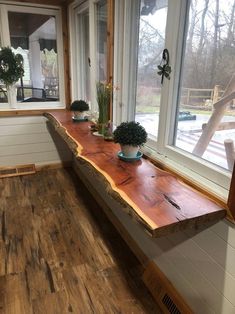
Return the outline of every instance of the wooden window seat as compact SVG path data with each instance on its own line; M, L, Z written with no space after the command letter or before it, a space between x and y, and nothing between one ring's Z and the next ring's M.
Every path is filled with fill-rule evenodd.
M122 161L116 156L119 149L119 145L112 142L107 142L102 138L94 136L90 131L89 126L90 122L74 123L72 120L72 113L65 110L63 111L49 111L44 114L52 124L71 149L78 161L84 164L92 170L95 176L99 176L101 180L105 182L107 188L107 192L121 204L121 207L153 237L157 237L165 235L169 233L190 228L196 228L202 224L206 224L210 225L225 217L226 210L207 197L187 185L179 180L173 175L156 167L153 163L143 158L139 161L132 163Z

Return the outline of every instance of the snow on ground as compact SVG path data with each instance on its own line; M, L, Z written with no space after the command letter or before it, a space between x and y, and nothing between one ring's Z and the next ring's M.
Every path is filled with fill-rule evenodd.
M178 124L178 128L176 142L176 146L188 152L192 152L201 134L202 124L207 122L210 117L209 115L197 114L197 120L181 121ZM231 130L216 131L207 148L205 152L202 157L207 160L224 168L227 169L227 164L224 145L224 139L231 139L235 141L235 129L229 129ZM136 119L141 125L145 127L146 131L153 136L157 138L159 115L157 114L136 114ZM228 121L235 121L235 117L229 116L225 116L222 120L223 122Z

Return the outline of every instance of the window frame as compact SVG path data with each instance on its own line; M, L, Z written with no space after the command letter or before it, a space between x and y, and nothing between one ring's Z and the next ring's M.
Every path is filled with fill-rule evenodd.
M98 111L98 105L96 99L96 87L95 89L97 78L97 66L96 68L97 60L96 48L97 46L97 27L96 22L97 4L100 0L78 0L69 6L69 16L70 36L71 40L70 45L71 57L71 61L70 66L72 82L71 87L72 99L83 98L82 87L83 84L79 81L77 73L83 67L81 63L81 59L77 58L76 49L76 37L78 34L76 30L76 15L77 10L81 10L81 13L88 9L89 11L89 36L90 58L90 88L90 110L93 111ZM111 51L113 48L113 14L111 14L113 8L114 0L107 0L108 17L107 18L107 79L112 81L113 73L113 69L112 65L113 61L113 52Z
M7 3L4 1L0 1L0 30L1 42L2 46L10 46L10 37L8 19L8 11L14 12L38 14L51 15L55 16L56 29L57 51L58 64L59 88L59 101L37 102L31 102L23 103L17 102L17 108L11 108L8 102L1 105L0 113L2 111L30 110L51 109L62 109L66 107L65 102L65 92L64 69L64 51L63 47L62 26L62 11L60 7L34 4L12 3Z
M81 27L81 21L79 21L79 15L81 15L88 10L89 12L89 5L88 1L80 1L75 3L69 7L69 14L70 20L69 18L70 38L72 39L70 44L71 56L70 71L71 69L71 96L72 100L79 99L84 99L85 91L84 83L80 80L84 73L84 67L82 63L84 48L83 51L80 51L78 43L77 36L82 35L83 37L83 29L79 27Z

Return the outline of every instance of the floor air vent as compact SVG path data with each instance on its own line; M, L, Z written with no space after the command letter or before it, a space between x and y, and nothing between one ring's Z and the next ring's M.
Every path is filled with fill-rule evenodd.
M159 306L164 314L193 314L193 311L189 307L184 300L171 283L156 265L154 262L150 262L147 267L143 275L143 280Z
M181 312L177 307L172 300L168 295L169 294L165 294L163 298L162 297L162 302L165 306L168 309L169 313L174 314L181 314Z
M27 165L21 165L9 167L1 167L0 170L0 178L16 176L31 174L35 173L36 171L35 166L34 164L31 164Z

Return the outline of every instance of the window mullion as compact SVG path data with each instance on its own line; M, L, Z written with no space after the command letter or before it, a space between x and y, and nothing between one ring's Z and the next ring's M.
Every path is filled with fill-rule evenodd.
M114 83L119 89L119 91L115 92L114 99L114 123L118 124L122 121L131 120L135 120L135 108L136 86L136 76L137 66L136 68L137 61L138 33L136 30L138 29L139 9L139 0L126 0L122 1L120 0L115 2L115 21L114 64Z
M122 120L134 120L135 114L136 85L137 66L138 54L137 48L138 46L138 33L136 30L138 29L139 11L139 1L128 0L130 1L125 1L125 13L124 28L125 28L123 56L124 56L123 63L123 74L122 89L123 93L122 110Z
M115 87L113 97L113 123L118 126L122 120L122 88L121 90L123 71L122 63L123 57L123 52L124 30L124 10L125 0L115 1L114 20L114 72L113 83Z
M93 110L97 110L98 106L96 100L96 88L95 90L96 82L96 62L97 60L96 55L97 39L96 18L96 5L97 1L91 0L89 2L89 33L90 39L89 37L90 43L90 59L91 63L90 74L90 86L92 86L91 91L90 89L91 97L91 109Z
M168 10L166 32L165 47L168 49L170 57L170 65L172 69L170 76L170 80L165 79L162 87L161 102L160 106L159 123L159 127L157 147L158 152L165 154L165 149L167 145L173 143L173 139L177 102L178 85L180 74L181 57L183 45L183 31L185 23L186 12L187 8L187 0L180 0L178 1L169 1L168 6Z
M9 25L7 13L7 9L5 5L1 5L1 11L0 9L1 15L1 45L4 46L11 46L10 39Z

